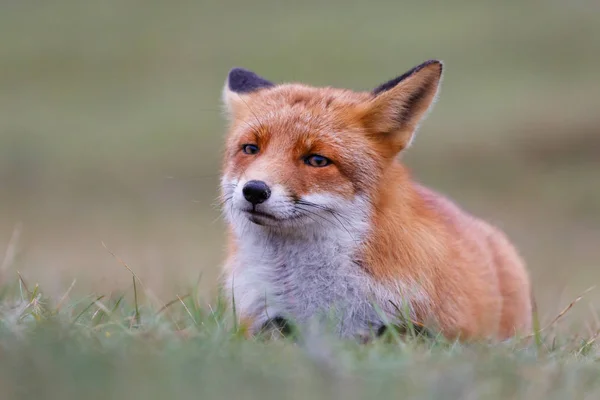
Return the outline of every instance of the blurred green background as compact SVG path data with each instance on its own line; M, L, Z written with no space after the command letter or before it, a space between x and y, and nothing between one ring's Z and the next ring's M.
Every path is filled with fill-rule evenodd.
M442 59L446 66L440 98L405 158L419 180L457 199L463 206L505 229L517 244L528 262L543 317L551 316L578 293L600 280L600 4L594 0L558 1L425 1L415 2L381 1L153 1L111 0L97 1L0 1L0 256L18 225L22 228L12 268L58 295L77 277L76 292L103 291L129 287L131 276L102 246L102 241L136 271L145 285L166 300L201 277L206 293L212 293L225 248L222 222L215 204L224 128L219 96L227 73L232 66L247 67L274 81L302 81L310 84L369 89L429 58ZM600 296L592 291L592 305ZM586 305L579 311L590 316Z

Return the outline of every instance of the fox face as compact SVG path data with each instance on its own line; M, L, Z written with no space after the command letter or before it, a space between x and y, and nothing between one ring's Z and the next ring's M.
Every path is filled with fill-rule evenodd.
M242 229L248 224L285 231L296 232L301 228L321 229L329 223L341 225L346 229L357 229L371 202L385 179L386 171L400 152L409 146L418 124L436 96L442 71L442 64L438 61L428 61L369 92L359 92L334 88L320 88L297 84L275 84L245 69L237 68L230 71L223 94L230 124L226 142L221 187L225 215L233 227ZM350 215L364 215L351 221Z

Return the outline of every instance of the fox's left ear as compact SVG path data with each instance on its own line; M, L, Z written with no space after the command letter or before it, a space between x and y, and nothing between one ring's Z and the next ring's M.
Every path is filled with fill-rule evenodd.
M276 85L253 72L243 68L236 67L229 71L223 90L223 101L228 113L230 117L235 113L237 108L245 106L243 97L259 90L273 87Z
M437 60L430 60L415 67L404 74L379 86L372 91L373 98L363 105L364 107L361 118L370 135L377 136L377 140L386 146L389 151L396 154L409 146L420 123L436 98L442 77L443 63Z

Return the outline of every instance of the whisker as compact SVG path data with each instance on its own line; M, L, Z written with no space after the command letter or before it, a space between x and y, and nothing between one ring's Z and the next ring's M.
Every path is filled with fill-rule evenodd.
M312 207L326 212L332 216L338 223L348 234L354 242L358 242L350 230L342 221L339 217L342 217L343 220L346 217L338 213L334 210L328 207L318 204L309 202L302 200L298 200L295 204L308 207ZM333 224L333 222L325 218L321 215L317 213L310 211L314 214L322 218ZM345 222L351 225L350 221L346 220ZM304 211L308 211L306 208Z
M229 195L229 196L224 197L220 199L220 204L224 204L233 199L233 195Z
M337 217L344 219L346 223L351 223L351 221L348 217L329 207L315 203L308 202L304 200L299 200L298 199L297 204L305 205L307 206L316 208L327 212Z
M345 230L354 242L358 242L358 241L354 236L352 233L341 220L337 219L335 215L331 215L335 218L339 225L341 227ZM335 225L334 221L332 221L326 218L322 215L311 210L299 207L298 206L299 209L317 216L323 220L328 222L333 225Z
M325 219L321 217L323 216L308 210L301 208L297 208L305 213L297 213L299 214L306 217L310 219L316 223L320 224L323 227L322 222L312 217L315 216L320 217L320 218L325 220L325 221L330 223L332 222Z

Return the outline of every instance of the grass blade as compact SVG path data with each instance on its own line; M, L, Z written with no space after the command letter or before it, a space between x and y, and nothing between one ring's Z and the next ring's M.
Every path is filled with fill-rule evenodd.
M98 297L81 311L73 320L71 323L73 326L79 319L79 318L100 300L104 298L106 296L102 295Z
M141 323L141 317L139 309L138 300L137 288L136 281L136 276L134 275L132 276L133 282L134 295L135 315L135 321L138 327Z

